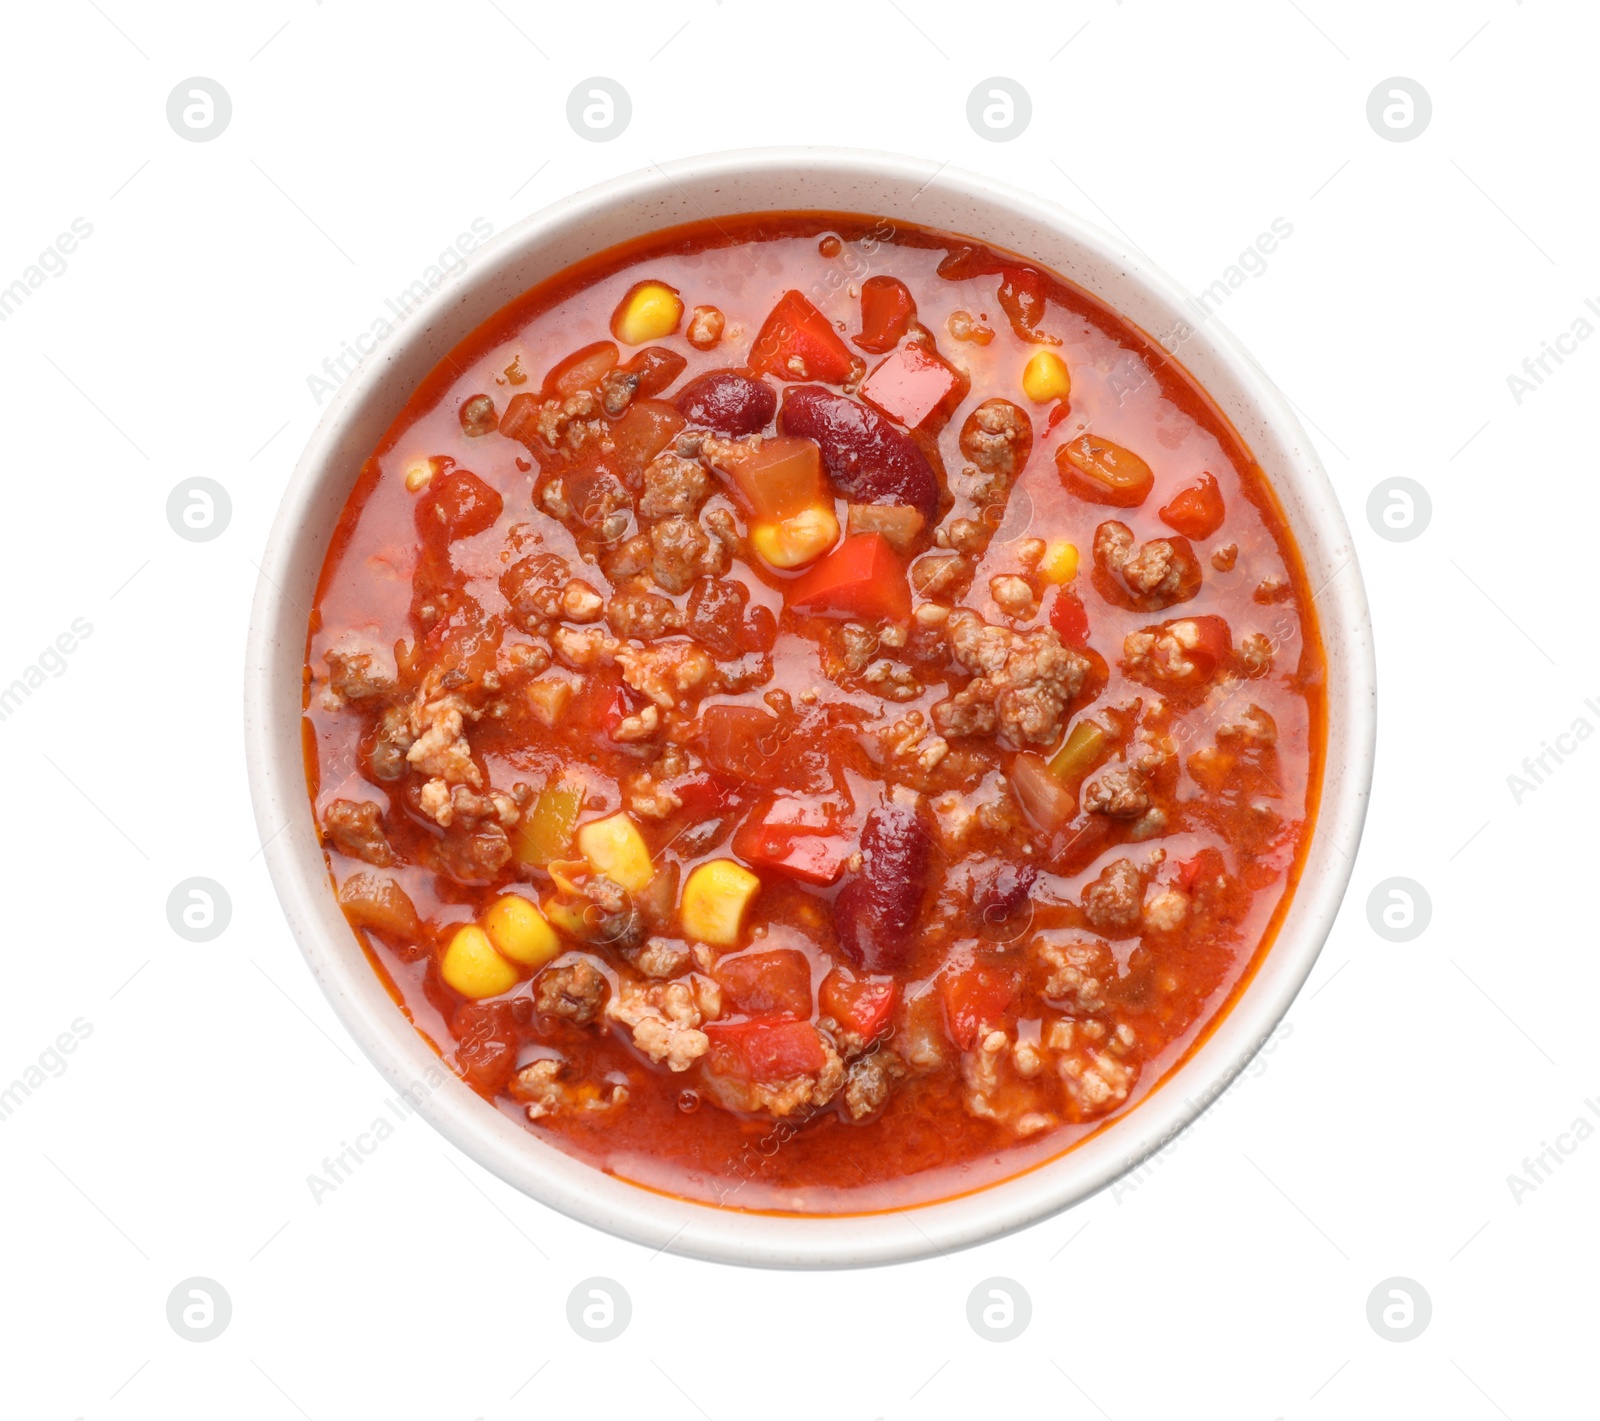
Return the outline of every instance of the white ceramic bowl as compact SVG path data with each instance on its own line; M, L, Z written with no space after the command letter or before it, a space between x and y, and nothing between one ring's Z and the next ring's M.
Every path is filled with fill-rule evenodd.
M438 1077L438 1059L392 1003L336 905L307 797L300 726L307 614L330 538L362 462L438 357L519 293L598 249L674 224L752 211L818 209L883 215L972 237L1041 262L1100 298L1153 336L1197 319L1181 288L1110 235L1051 203L973 174L897 156L850 150L795 148L726 153L676 162L595 186L531 216L470 255L465 270L342 384L294 471L267 545L250 625L245 694L249 778L266 859L286 916L315 977L353 1037L397 1090ZM1354 861L1369 791L1375 724L1375 677L1368 610L1350 535L1326 475L1287 403L1238 344L1213 320L1185 338L1177 357L1227 414L1264 469L1297 536L1317 602L1327 658L1329 735L1320 811L1299 887L1274 944L1236 1004L1195 1053L1129 1115L1048 1164L965 1197L882 1214L811 1218L747 1213L677 1200L610 1177L542 1142L452 1077L414 1091L423 1116L467 1154L527 1194L573 1217L645 1245L721 1261L774 1266L854 1266L901 1260L970 1245L1038 1221L1098 1191L1168 1141L1217 1096L1271 1033L1309 973L1334 920Z

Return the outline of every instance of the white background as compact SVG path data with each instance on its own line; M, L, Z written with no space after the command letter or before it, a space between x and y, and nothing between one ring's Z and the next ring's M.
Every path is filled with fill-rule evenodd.
M1518 1201L1506 1180L1600 1095L1591 803L1600 749L1591 739L1517 805L1506 778L1600 696L1593 654L1595 341L1517 404L1506 377L1600 298L1592 109L1600 15L1577 3L1272 0L1233 5L1075 0L1036 6L666 4L165 5L67 0L5 18L6 220L0 226L0 286L81 216L94 234L0 326L8 475L0 684L20 674L78 616L94 631L1 727L8 872L0 1084L82 1017L93 1033L0 1127L5 1229L0 1410L21 1418L707 1416L950 1417L1006 1410L1078 1419L1591 1415L1598 1137ZM571 1223L503 1187L413 1119L320 1205L305 1179L379 1113L385 1090L321 1000L283 924L259 855L240 753L242 648L258 553L295 456L319 413L306 379L478 216L496 228L603 177L704 150L798 141L884 147L1001 176L1115 228L1197 292L1281 216L1294 232L1221 313L1306 417L1354 528L1377 626L1382 716L1374 806L1346 908L1278 1046L1141 1181L988 1248L854 1275L753 1273L657 1255ZM564 1314L568 1291L591 1274L616 1278L633 1298L632 1325L607 1345L579 1339ZM1013 77L1032 94L1033 122L1014 142L983 142L966 122L967 94L989 75ZM216 942L189 944L167 926L167 893L192 874L225 884L234 918ZM232 524L212 543L181 541L164 517L173 484L204 474L231 492ZM564 118L568 91L593 74L626 87L634 118L614 143L582 142ZM234 117L215 142L181 142L164 117L168 92L194 74L226 87ZM1426 86L1434 117L1414 142L1383 142L1366 121L1367 94L1396 74ZM1410 543L1380 539L1365 517L1373 486L1403 473L1431 492L1432 524ZM1028 1290L1033 1322L1015 1342L983 1341L966 1322L968 1292L994 1274ZM1425 885L1434 914L1420 938L1394 945L1368 926L1367 894L1396 874ZM194 1274L220 1281L234 1308L223 1335L196 1345L167 1324L168 1292ZM1366 1320L1368 1293L1396 1274L1422 1284L1434 1315L1416 1341L1387 1341Z

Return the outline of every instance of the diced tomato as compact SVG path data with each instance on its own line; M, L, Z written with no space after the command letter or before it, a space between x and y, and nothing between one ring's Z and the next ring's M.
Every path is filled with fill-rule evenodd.
M697 816L714 814L725 806L729 797L727 789L710 774L698 773L685 778L671 781L670 788L680 801L680 812Z
M814 380L841 385L848 380L858 363L826 317L798 291L790 290L781 298L764 323L751 349L750 368L768 372L783 380ZM801 369L791 368L790 361L798 359Z
M494 524L503 509L503 499L498 492L474 474L464 469L455 469L440 479L435 479L427 494L417 503L416 516L419 529L425 536L442 530L447 539L465 538L483 532Z
M1050 622L1066 644L1078 647L1087 646L1090 630L1086 612L1081 599L1075 591L1062 586L1056 593L1049 615Z
M836 967L824 980L819 991L819 1004L822 1011L865 1042L872 1042L888 1029L898 1002L898 984L892 976L853 976Z
M734 836L732 850L753 867L770 868L821 886L836 882L855 847L851 838L839 833L839 817L835 806L826 802L781 795L756 805Z
M606 465L623 478L630 486L635 487L645 468L677 435L685 426L686 420L671 404L651 399L637 399L606 433L613 447L605 460Z
M701 719L701 740L706 761L715 772L736 781L770 784L777 778L782 767L779 758L794 731L771 713L756 707L736 706L714 706L705 711Z
M1194 540L1207 539L1217 532L1225 519L1225 507L1217 481L1210 472L1202 473L1196 485L1182 490L1157 512L1160 519L1178 532Z
M938 978L951 1040L963 1051L973 1050L981 1031L1001 1025L1016 995L1016 983L1012 974L1004 969L973 964L959 970L947 971Z
M716 965L712 975L723 990L726 1005L737 1011L753 1015L785 1015L803 1019L810 1018L812 1004L811 965L804 953L793 949L778 949L761 952L746 952L722 958Z
M820 1071L826 1060L820 1035L810 1021L768 1017L737 1023L708 1023L705 1030L712 1043L711 1068L715 1073L739 1076L770 1083Z
M788 606L823 616L904 621L911 615L911 597L903 566L883 536L869 533L849 536L828 555L787 588Z
M883 354L892 349L905 334L917 310L909 288L895 277L875 276L865 281L861 288L862 332L852 340L859 348L874 354Z
M869 374L860 391L863 398L909 429L918 429L930 423L943 424L960 402L971 382L921 341L913 341L893 352Z
M1191 859L1177 864L1176 882L1183 892L1192 894L1200 880L1217 878L1225 873L1225 865L1222 854L1216 848L1208 847L1201 850Z

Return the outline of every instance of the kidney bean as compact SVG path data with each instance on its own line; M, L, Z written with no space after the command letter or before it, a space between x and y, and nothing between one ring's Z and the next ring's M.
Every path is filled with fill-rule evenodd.
M931 523L940 501L940 489L933 469L913 440L881 414L862 403L818 386L799 386L786 389L779 423L783 433L814 439L821 449L824 465L834 487L851 503L894 503L915 506Z
M676 409L692 424L712 429L728 437L758 433L771 421L777 406L776 392L766 382L735 371L722 370L709 372L689 382L677 396Z
M840 947L852 963L869 972L893 971L905 965L914 942L914 933L929 869L928 835L911 809L887 804L869 813L861 836L862 868L845 882L834 904L834 924Z

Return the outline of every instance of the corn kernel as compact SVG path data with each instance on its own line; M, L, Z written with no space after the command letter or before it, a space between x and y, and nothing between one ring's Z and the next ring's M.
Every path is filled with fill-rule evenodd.
M1076 546L1065 540L1051 540L1039 564L1038 571L1045 580L1053 584L1062 585L1073 580L1078 571L1079 555Z
M577 839L579 851L594 871L607 877L630 893L642 892L655 874L646 844L638 828L627 814L619 812L604 819L587 823L578 830Z
M750 543L761 558L775 568L794 569L811 562L832 548L839 535L839 524L833 509L825 504L804 509L785 520L757 520L750 528Z
M475 999L498 995L511 989L520 980L516 967L499 954L482 928L469 924L459 928L451 938L440 964L440 975L447 984L462 995Z
M412 460L406 467L404 477L405 485L408 491L415 493L424 490L431 481L435 472L434 462L431 458Z
M619 304L612 318L611 329L618 340L630 345L638 345L668 336L676 330L682 317L684 305L676 290L660 282L646 281L633 287Z
M1023 389L1029 400L1040 404L1067 398L1071 389L1070 375L1066 363L1053 351L1039 351L1028 361L1022 376Z
M526 967L541 967L560 953L561 945L552 927L531 901L517 894L506 894L497 900L483 917L483 928L491 943L502 955Z
M682 929L687 938L717 946L735 946L739 940L743 915L761 887L759 878L743 867L729 860L715 860L697 867L690 875L683 892L680 916Z

